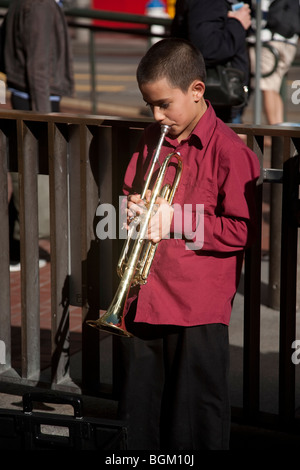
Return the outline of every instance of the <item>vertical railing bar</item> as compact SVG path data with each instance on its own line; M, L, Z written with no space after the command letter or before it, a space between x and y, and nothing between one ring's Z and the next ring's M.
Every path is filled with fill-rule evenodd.
M99 295L101 287L98 283L100 266L99 251L95 241L94 224L94 220L99 198L97 186L98 180L97 168L99 167L99 162L103 157L101 153L102 149L98 149L97 140L87 125L80 125L80 187L81 191L80 196L80 211L78 215L81 221L81 262L82 284L82 381L84 389L89 389L94 392L99 390L100 366L100 362L99 351L100 347L99 340L99 333L86 324L87 319L94 319L98 317L100 309Z
M9 263L9 229L8 206L8 176L6 142L6 138L4 133L1 129L0 134L0 186L1 190L0 203L1 227L0 234L0 244L1 248L0 253L0 274L1 284L0 307L0 341L3 341L5 349L5 357L0 357L0 372L11 368L11 334L10 313L11 309L10 304L10 286Z
M95 59L95 40L94 31L90 28L89 35L89 50L90 68L91 84L91 88L90 97L92 105L92 113L96 115L97 109L97 101L96 84L96 80Z
M113 142L111 126L107 127L98 127L97 135L97 139L98 159L98 166L97 170L98 174L97 182L99 194L98 208L104 207L104 204L108 204L115 209L115 215L118 216L118 197L114 190L113 178L114 168L118 168L120 172L118 164L114 167L112 153ZM110 236L104 239L98 231L100 223L103 219L102 210L97 212L96 239L99 246L99 255L101 263L99 271L98 281L100 284L100 294L99 299L100 303L100 307L103 311L107 309L112 299L115 286L113 280L115 277L116 271L114 261L114 249L117 241ZM95 162L96 155L92 158ZM116 231L118 227L116 223ZM92 165L95 167L95 163Z
M20 210L19 214L20 222L20 248L21 270L22 338L22 377L29 379L38 379L40 371L40 331L39 258L38 227L38 193L37 184L38 162L38 148L36 139L23 121L19 120L17 124L18 142L19 192L20 190Z
M284 162L282 210L282 230L281 253L281 280L280 323L279 370L279 421L283 429L293 425L295 413L295 365L291 358L291 349L296 333L296 316L297 284L296 286L297 272L298 226L296 221L297 207L299 195L299 156L291 157L291 139L284 137Z
M63 381L69 380L69 364L70 360L69 333L69 294L68 290L69 284L68 261L69 256L68 245L68 198L67 193L68 189L67 180L67 146L66 141L62 134L54 123L48 123L49 161L50 209L50 228L51 272L51 350L52 357L51 366L51 380L52 384L59 384Z
M272 184L270 190L270 220L269 253L269 278L268 299L268 303L270 307L278 311L280 307L280 258L281 236L281 217L278 216L282 210L281 203L282 205L282 186L279 184ZM271 169L282 169L283 161L283 137L274 136L272 137L271 158Z
M257 199L257 236L254 244L245 252L245 272L244 295L244 354L243 377L243 409L244 415L248 422L255 422L258 418L259 408L260 368L260 302L261 280L261 244L262 198L262 180L260 177L257 187L257 191L256 195ZM248 135L247 145L257 154L260 161L261 168L263 167L262 156L262 139Z
M76 306L82 306L82 269L81 262L82 258L81 247L81 225L83 222L81 219L81 192L80 169L80 150L81 146L80 137L80 126L76 125L70 124L68 128L68 152L69 156L68 160L69 192L68 198L70 203L69 212L70 238L70 286L70 304Z

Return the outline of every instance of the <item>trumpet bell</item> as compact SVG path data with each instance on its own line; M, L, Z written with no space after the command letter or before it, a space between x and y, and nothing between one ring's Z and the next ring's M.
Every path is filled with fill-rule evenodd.
M106 331L112 334L118 335L119 336L132 337L133 335L127 331L122 317L116 313L109 313L105 314L97 320L88 320L86 323L90 326L95 328L101 331Z

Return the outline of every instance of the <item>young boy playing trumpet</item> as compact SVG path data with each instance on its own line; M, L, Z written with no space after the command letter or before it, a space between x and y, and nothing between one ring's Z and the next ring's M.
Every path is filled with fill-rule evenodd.
M172 206L162 196L157 199L158 210L150 220L147 237L155 243L159 243L146 284L132 289L127 302L126 328L135 338L121 338L122 391L119 406L119 417L129 422L128 449L174 450L229 449L230 409L228 380L229 360L228 329L233 301L239 281L244 249L252 242L255 231L255 189L260 170L257 157L230 128L217 118L209 102L205 101L205 66L201 53L187 41L172 38L162 40L151 47L141 61L137 70L137 80L143 98L152 111L155 121L146 128L138 150L131 159L124 179L124 191L128 198L128 223L133 214L142 212L144 203L140 196L163 125L170 126L159 155L160 164L171 151L180 154L183 164L181 179ZM173 180L175 164L168 167L166 181ZM146 200L151 197L151 190L146 193Z

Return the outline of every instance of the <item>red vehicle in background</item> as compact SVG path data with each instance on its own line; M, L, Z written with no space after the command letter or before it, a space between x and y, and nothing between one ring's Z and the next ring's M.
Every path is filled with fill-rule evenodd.
M112 0L108 3L107 0L92 0L92 7L93 9L133 14L142 15L147 14L147 10L150 4L155 5L160 5L164 8L165 12L169 14L170 18L174 16L174 11L176 0ZM97 21L97 24L114 26L115 27L124 27L128 26L132 27L132 25L122 23L108 22Z

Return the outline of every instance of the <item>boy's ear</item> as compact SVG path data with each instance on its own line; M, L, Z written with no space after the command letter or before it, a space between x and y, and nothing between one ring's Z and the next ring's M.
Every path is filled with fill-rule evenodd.
M205 83L199 80L195 80L191 85L191 91L192 91L195 102L197 102L203 97L205 90Z

